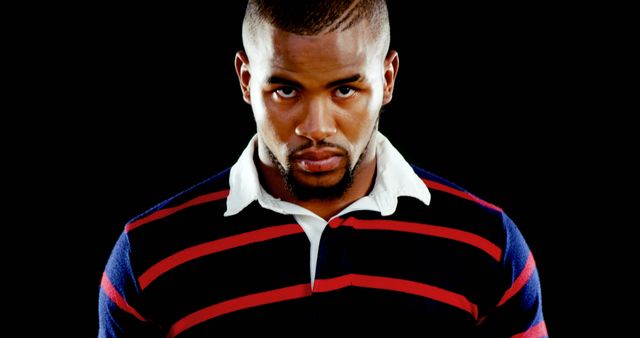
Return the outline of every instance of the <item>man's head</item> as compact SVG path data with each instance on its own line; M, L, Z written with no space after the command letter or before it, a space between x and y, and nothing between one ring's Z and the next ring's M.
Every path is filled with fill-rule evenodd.
M346 191L361 165L375 162L375 146L371 141L375 134L381 107L391 100L394 82L398 67L398 58L395 52L389 52L389 23L385 0L249 0L243 24L243 40L245 51L237 54L236 67L245 101L252 105L258 133L258 152L260 159L265 165L279 168L282 176L294 195L299 199L338 198Z

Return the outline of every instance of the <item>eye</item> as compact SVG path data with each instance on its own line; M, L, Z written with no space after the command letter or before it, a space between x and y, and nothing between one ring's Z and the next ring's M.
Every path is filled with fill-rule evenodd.
M353 96L356 92L357 91L353 88L348 86L343 86L336 89L335 94L338 97L343 98L347 98Z
M274 92L280 97L286 99L294 98L297 94L297 92L295 88L291 87L283 87L278 89Z

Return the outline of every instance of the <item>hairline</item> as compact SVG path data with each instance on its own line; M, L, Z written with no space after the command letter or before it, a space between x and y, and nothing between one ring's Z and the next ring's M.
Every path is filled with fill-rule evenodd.
M337 31L342 32L353 28L364 21L372 29L368 31L367 38L372 40L377 46L377 50L376 54L381 54L383 59L389 50L390 42L390 26L386 4L384 10L378 10L367 16L362 16L354 20L348 20L350 15L342 16L315 34L304 34L283 29L273 24L263 16L249 9L250 1L243 20L242 29L242 40L244 49L250 58L252 47L259 43L256 39L257 32L268 27L267 29L279 30L285 32L301 36L320 36Z

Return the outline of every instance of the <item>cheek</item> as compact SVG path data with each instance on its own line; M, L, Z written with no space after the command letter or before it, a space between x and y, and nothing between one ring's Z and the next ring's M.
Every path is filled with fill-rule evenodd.
M339 125L342 132L350 144L351 164L355 165L358 159L364 150L370 139L376 123L380 108L380 105L372 104L371 99L366 99L350 107L349 111L342 114L342 118L338 120Z
M377 119L381 105L381 99L373 99L372 95L367 95L367 97L362 97L361 99L354 102L344 109L338 122L346 137L355 143L363 138L368 138L371 132L373 125Z
M251 90L252 102L252 109L255 120L260 132L277 132L278 127L281 123L278 112L274 110L273 104L271 103L268 95L258 90Z
M288 152L287 140L290 134L289 130L291 129L285 112L278 110L268 96L259 91L257 94L252 93L252 108L257 128L261 138L269 149L276 157L281 164L286 165Z
M264 125L270 129L272 133L276 136L279 142L285 143L289 141L295 130L294 115L291 111L293 107L279 105L271 100L271 93L266 93L261 97L264 104L262 117Z

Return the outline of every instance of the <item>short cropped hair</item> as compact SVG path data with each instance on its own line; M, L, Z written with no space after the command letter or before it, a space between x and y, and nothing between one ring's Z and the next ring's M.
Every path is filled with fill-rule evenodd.
M378 38L385 55L389 46L390 34L387 4L385 0L248 0L243 25L243 40L246 49L247 44L252 42L255 33L262 23L267 23L278 29L295 34L313 36L340 30L346 30L366 19L373 36Z

